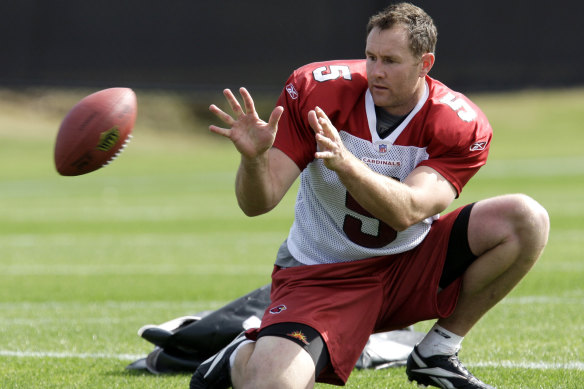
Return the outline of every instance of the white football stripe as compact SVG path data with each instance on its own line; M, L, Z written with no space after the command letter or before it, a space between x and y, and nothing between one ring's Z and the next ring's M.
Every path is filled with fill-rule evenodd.
M495 361L482 361L484 362L468 363L469 366L478 367L486 367L509 368L523 369L544 370L584 370L584 362L580 361L574 361L563 363L535 362L525 362L503 361L493 362Z
M119 354L97 353L76 353L62 352L40 351L24 351L4 350L0 350L0 356L5 357L28 358L66 358L89 359L107 359L130 360L136 360L144 357L144 355L132 354Z
M0 265L0 274L5 275L15 275L19 276L32 275L58 275L62 276L89 275L118 275L122 274L127 275L179 275L187 273L191 273L199 275L213 275L217 274L238 275L262 275L269 274L269 266L259 265L217 264L188 265L156 264L149 264L145 265L135 264L110 264L80 265L63 263L65 264L40 265L42 264L20 265Z
M146 355L132 354L96 353L77 353L63 352L39 351L4 350L0 350L0 357L30 358L67 358L90 359L102 359L133 360L140 359ZM584 371L584 361L574 361L563 363L555 362L526 362L504 361L478 361L474 362L464 363L469 367L489 367L518 369L541 370L573 370Z

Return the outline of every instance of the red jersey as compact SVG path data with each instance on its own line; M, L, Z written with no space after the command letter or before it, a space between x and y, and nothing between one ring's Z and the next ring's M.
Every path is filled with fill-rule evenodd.
M486 161L492 133L489 123L479 108L463 95L453 91L438 81L427 76L425 80L425 93L416 106L395 130L385 138L380 138L376 130L375 106L368 89L364 59L315 63L299 68L290 76L278 101L285 109L280 122L274 146L286 153L301 169L301 181L295 208L295 219L287 241L289 251L296 260L308 265L351 261L403 252L414 248L424 239L437 215L400 232L395 231L363 209L348 193L334 172L326 168L322 160L315 159L316 145L314 132L308 122L308 112L318 106L323 109L337 129L346 148L376 172L403 181L417 166L428 166L436 170L452 184L459 194L468 181Z

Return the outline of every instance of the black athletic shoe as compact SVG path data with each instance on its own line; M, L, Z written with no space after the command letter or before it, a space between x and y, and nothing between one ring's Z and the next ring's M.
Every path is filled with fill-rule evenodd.
M231 355L234 351L242 342L246 340L245 334L243 332L218 353L201 363L191 378L190 389L226 389L232 386L230 372L229 360Z
M424 359L418 352L416 346L408 358L406 368L406 373L410 381L416 381L419 385L434 386L439 388L450 389L458 388L465 389L495 389L495 388L482 382L472 375L462 364L458 358L458 354L450 355L434 355Z

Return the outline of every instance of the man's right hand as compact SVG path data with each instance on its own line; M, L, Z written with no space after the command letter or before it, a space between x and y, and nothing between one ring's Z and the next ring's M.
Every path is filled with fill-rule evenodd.
M272 112L268 122L263 121L258 115L255 108L254 102L250 94L243 86L239 91L243 99L245 112L230 89L225 89L223 93L233 112L233 116L225 112L213 104L208 109L231 128L224 128L213 125L209 126L210 131L229 138L233 143L243 158L250 159L254 159L266 153L272 147L276 135L278 122L282 115L284 108L280 106L276 107Z

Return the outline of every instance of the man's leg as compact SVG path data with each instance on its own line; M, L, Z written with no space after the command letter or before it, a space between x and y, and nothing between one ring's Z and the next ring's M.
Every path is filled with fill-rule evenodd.
M313 388L315 381L315 371L321 372L329 362L329 356L327 348L320 334L311 327L300 323L284 322L265 327L257 335L257 341L248 340L243 333L217 354L201 364L194 374L191 380L191 389L225 389L232 386L236 389L255 388L296 388L300 389Z
M260 338L256 341L247 341L242 333L236 339L217 354L202 363L192 376L190 384L190 389L226 389L230 387L237 389L255 388L253 389L269 388L300 389L313 388L315 380L315 364L310 354L300 346L292 341L281 337L267 336Z
M464 336L484 314L511 291L528 272L540 256L547 242L549 231L549 218L545 209L532 199L523 195L507 195L477 202L471 212L468 229L468 238L471 251L478 257L464 273L461 292L454 314L438 321L439 325L460 336Z
M289 389L296 388L300 389L313 388L315 381L315 366L312 358L301 346L287 339L273 336L260 337L257 342L245 344L237 353L231 372L231 377L234 389L245 389L278 388Z
M534 265L546 245L549 231L549 218L546 211L535 200L523 195L506 195L478 202L473 206L468 223L468 243L472 262L463 273L461 291L454 313L447 318L440 319L409 357L406 371L410 380L414 380L421 384L447 388L459 387L472 388L492 388L474 377L458 360L457 353L463 338L483 315L512 290Z

